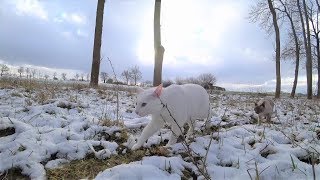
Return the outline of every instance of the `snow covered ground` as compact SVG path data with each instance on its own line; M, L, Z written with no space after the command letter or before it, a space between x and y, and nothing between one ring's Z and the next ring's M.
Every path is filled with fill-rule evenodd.
M183 140L172 146L164 156L147 153L141 160L115 166L98 173L95 179L172 179L191 178L195 175L200 178L204 178L197 167L201 167L205 161L205 169L212 179L254 179L258 175L260 179L313 179L314 174L320 179L320 105L319 101L307 101L303 98L295 99L283 98L276 101L276 111L271 124L264 123L260 126L256 125L253 103L260 98L254 94L216 93L211 94L211 99L214 115L210 122L212 131L202 131L201 127L204 122L197 122L197 132L194 141L189 144L191 156L187 153ZM113 91L82 88L59 87L54 89L41 89L33 90L22 88L9 88L0 90L0 174L1 178L8 176L8 170L19 169L22 174L32 179L46 179L48 169L61 168L72 161L86 158L90 154L108 163L108 159L115 155L128 153L135 140L140 134L142 129L149 121L150 117L141 118L134 114L134 103L135 95L131 92L120 92L119 114L120 124L116 119L116 97ZM154 135L144 144L144 148L161 147L169 137L170 129L164 128ZM129 132L124 141L120 141L123 132ZM212 141L209 149L210 139Z

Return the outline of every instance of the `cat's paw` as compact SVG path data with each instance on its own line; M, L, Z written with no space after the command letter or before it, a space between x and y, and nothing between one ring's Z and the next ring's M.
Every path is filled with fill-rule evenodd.
M141 146L137 144L136 144L132 146L131 150L136 150L140 148Z
M168 149L172 149L172 146L169 144L165 144L167 145L163 146L163 148Z

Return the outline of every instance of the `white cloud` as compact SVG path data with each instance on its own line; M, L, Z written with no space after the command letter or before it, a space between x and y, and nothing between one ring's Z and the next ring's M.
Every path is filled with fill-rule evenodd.
M48 20L48 14L46 10L44 8L41 2L42 1L34 0L17 0L15 1L10 1L14 4L16 11L16 13L19 15L25 15L34 16L40 18L44 20Z
M246 61L253 62L266 62L271 60L273 52L265 50L259 49L259 50L253 47L246 47L244 48L240 48L236 49L236 53L240 54L244 56Z
M66 38L72 38L72 33L69 31L65 31L61 32L62 36L64 36Z
M61 18L56 17L52 20L57 23L61 23L65 21Z
M76 34L81 37L88 37L88 33L87 33L84 31L80 29L77 29Z
M57 23L65 22L81 25L87 24L86 23L86 17L80 14L76 13L63 13L59 16L54 18L54 22L59 22Z

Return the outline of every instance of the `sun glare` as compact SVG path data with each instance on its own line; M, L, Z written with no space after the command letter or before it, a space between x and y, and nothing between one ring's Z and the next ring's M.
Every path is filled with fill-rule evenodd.
M161 9L161 37L162 43L165 48L164 61L164 65L169 64L172 66L184 63L188 63L204 65L221 63L219 60L218 56L213 56L224 43L224 37L228 36L227 32L231 27L231 25L236 23L239 18L239 13L237 10L237 3L214 3L210 6L189 0L176 0L174 1L163 1ZM153 10L146 13L141 38L137 46L137 54L139 61L145 65L153 65L154 56L153 39ZM225 18L220 18L222 14Z

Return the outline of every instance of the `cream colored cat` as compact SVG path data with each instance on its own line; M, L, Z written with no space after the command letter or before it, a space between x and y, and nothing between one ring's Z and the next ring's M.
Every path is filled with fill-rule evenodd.
M132 148L132 150L136 150L142 146L146 140L156 132L162 128L165 123L170 124L172 132L168 144L165 146L169 146L177 142L177 137L182 134L184 124L188 123L190 127L187 134L187 137L193 133L193 125L196 119L211 119L211 111L209 99L209 96L206 91L202 86L194 84L177 85L173 84L166 88L162 88L162 84L157 87L145 90L141 90L137 97L136 106L135 112L140 116L144 116L151 115L152 119L149 123L143 130L141 135L137 142ZM171 112L172 118L170 115Z
M264 118L269 122L271 121L271 117L274 111L274 104L273 100L269 97L264 97L266 98L262 98L258 103L255 103L254 111L258 114L258 122L259 126L261 124L261 120Z

